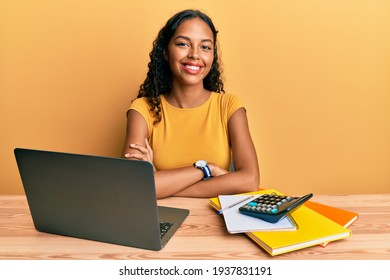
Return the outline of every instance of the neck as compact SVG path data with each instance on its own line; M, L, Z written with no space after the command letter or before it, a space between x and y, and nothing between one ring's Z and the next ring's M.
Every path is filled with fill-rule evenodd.
M173 87L170 93L166 94L165 95L166 100L172 105L179 108L192 108L197 107L201 105L207 101L211 93L207 89L206 91L203 87Z

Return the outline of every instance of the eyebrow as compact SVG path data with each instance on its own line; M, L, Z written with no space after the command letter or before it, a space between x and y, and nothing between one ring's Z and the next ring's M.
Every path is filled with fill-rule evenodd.
M177 39L184 39L188 41L192 41L191 40L189 37L182 35L177 35L179 36L175 37L175 41ZM202 39L201 42L209 42L213 44L213 40L209 39Z

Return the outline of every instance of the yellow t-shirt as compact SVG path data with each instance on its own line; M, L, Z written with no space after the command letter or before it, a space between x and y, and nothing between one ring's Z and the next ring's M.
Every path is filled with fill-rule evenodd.
M226 94L212 93L207 101L203 104L194 108L178 108L173 106L167 102L163 95L160 95L161 99L161 114L162 118L160 123L153 125L154 119L150 112L150 108L146 98L139 98L133 101L130 108L140 113L146 121L148 128L148 140L153 150L154 160L154 164L157 170L163 170L177 168L191 165L196 161L202 159L216 164L227 170L230 170L231 158L231 154L228 130L228 122L230 118L237 109L243 107L238 97L230 94Z

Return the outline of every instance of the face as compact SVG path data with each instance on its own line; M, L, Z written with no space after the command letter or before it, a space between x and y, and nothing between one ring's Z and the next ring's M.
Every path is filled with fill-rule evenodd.
M214 54L214 47L213 34L209 26L200 18L187 19L179 25L171 39L168 45L166 55L173 77L173 86L178 85L184 85L188 86L193 85L203 85L203 79L206 77L210 70L213 62Z

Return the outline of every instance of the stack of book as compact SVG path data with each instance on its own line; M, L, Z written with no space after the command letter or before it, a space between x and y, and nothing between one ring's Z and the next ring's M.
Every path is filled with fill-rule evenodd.
M350 236L351 232L348 228L358 217L358 213L310 201L307 201L295 211L275 224L254 221L259 219L240 214L237 209L223 213L227 228L230 233L237 233L242 232L246 234L266 251L273 256L317 245L325 247L329 242L346 238ZM256 192L230 196L222 196L210 198L210 205L217 210L221 210L221 203L226 203L227 199L236 198L236 201L245 199L245 195L249 197L255 195L271 193L283 194L273 188ZM241 219L252 219L246 222L242 222Z

